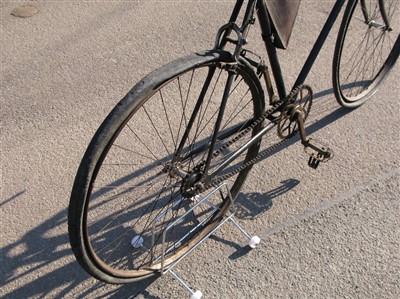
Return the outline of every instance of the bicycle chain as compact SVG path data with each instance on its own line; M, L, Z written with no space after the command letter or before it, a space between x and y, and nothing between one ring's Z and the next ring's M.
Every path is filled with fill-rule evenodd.
M236 136L223 145L223 146L213 153L212 159L216 158L219 154L230 147L230 146L252 130L270 116L284 106L286 106L294 102L296 98L297 94L303 86L302 84L291 91L289 95L284 99L277 101L271 108L266 111L256 120L247 128L241 132ZM209 189L218 187L221 183L225 181L249 167L255 164L264 158L269 154L275 150L280 146L285 143L295 135L293 134L283 139L258 155L252 159L231 172L219 177L212 181L204 185L201 184L196 191L196 194L198 194L208 190ZM199 168L205 165L206 161L202 161L198 166Z

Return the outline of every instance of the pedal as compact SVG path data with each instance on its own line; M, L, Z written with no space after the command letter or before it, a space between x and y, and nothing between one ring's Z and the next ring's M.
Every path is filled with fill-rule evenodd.
M320 162L325 162L329 160L333 157L333 153L330 148L322 145L315 145L316 141L310 138L307 138L304 123L311 109L312 97L312 91L310 87L306 85L303 85L296 89L294 93L296 101L286 107L291 109L283 112L278 124L278 135L282 138L287 138L294 135L298 130L300 137L302 145L303 144L305 152L310 156L308 163L309 166L315 169L319 166ZM300 93L300 100L296 98Z
M304 145L304 150L310 157L308 161L308 165L312 168L315 169L319 166L320 162L326 162L333 158L333 153L331 149L327 147L322 145L321 146L317 146L315 145L316 141L310 138Z
M314 169L316 169L319 165L320 161L317 159L310 156L308 163L308 167L309 166Z

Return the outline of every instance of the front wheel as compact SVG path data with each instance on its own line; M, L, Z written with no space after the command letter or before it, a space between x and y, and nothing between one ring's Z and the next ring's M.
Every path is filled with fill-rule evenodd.
M399 0L355 0L349 2L345 11L337 39L333 62L333 85L336 98L339 104L347 108L355 108L361 105L375 93L377 89L387 76L398 58L400 51L400 39L399 34L400 30L399 5Z
M171 63L150 74L136 85L121 101L107 117L93 138L82 160L74 183L70 201L68 225L71 245L77 259L87 272L98 279L111 283L127 283L159 273L162 263L165 268L187 252L220 222L230 203L226 196L216 196L209 200L209 205L203 204L196 206L196 198L190 194L191 186L209 174L234 151L233 146L212 158L208 167L204 168L212 143L217 150L226 140L233 138L247 127L252 120L260 117L264 109L262 91L256 76L249 67L241 63L232 68L231 54L221 51L215 51L188 56ZM257 155L260 144L254 144L226 168L226 173L239 167ZM237 195L251 167L246 167L234 176L229 183L233 198ZM233 82L228 94L224 112L220 113L222 99L228 79ZM212 138L219 114L224 114L219 123L220 128L213 142ZM260 131L260 126L255 126L248 138ZM224 176L224 170L217 175Z

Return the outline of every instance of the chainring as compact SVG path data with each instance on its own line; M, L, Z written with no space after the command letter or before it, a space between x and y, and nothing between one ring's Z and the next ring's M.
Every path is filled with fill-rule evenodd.
M304 116L304 121L308 116L311 109L313 98L313 91L309 85L303 84L292 90L288 97L288 102L286 106L282 111L279 117L277 131L280 138L284 139L294 136L298 131L298 125L295 119L294 115L294 111L298 111L300 108Z

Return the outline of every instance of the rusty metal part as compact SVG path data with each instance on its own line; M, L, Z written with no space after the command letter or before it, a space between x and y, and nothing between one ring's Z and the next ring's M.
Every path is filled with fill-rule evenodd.
M299 128L297 120L299 114L301 114L304 120L307 118L311 109L313 97L313 92L310 86L304 84L296 88L289 94L288 99L288 104L282 112L279 119L278 124L278 136L283 139L285 139L296 134L298 132Z
M269 70L267 66L264 62L263 59L260 64L260 73L261 71L265 82L266 88L269 96L270 104L272 105L278 101L278 98L274 91L270 74L269 75Z
M309 155L309 159L308 164L311 167L315 169L318 167L320 162L326 162L333 158L334 155L332 150L328 147L319 142L315 140L310 138L304 146L304 151ZM316 143L319 143L317 147Z
M293 104L289 104L286 110L282 112L282 115L278 124L278 134L281 133L283 138L287 138L299 132L301 142L304 146L304 151L309 155L308 166L309 166L315 169L318 167L320 162L326 162L333 158L333 153L331 149L315 140L307 137L305 130L304 123L311 109L312 97L312 90L307 87L301 86L295 91ZM284 127L280 126L281 123L289 123ZM304 96L304 90L307 90L306 96ZM291 130L287 129L292 126Z
M199 183L196 187L196 195L218 185L237 174L246 168L251 166L259 161L275 150L280 146L288 140L282 140L256 156L256 157L249 161L232 171L205 184ZM234 143L244 136L252 131L256 126L261 124L264 120L268 118L278 111L280 111L287 101L287 99L283 99L276 102L271 108L264 112L262 116L256 120L247 128L241 132L236 136L226 143L219 149L213 153L212 159L216 158L219 154L228 148ZM204 160L199 166L205 164Z
M208 182L199 181L190 188L190 195L201 193L217 186L230 178L263 159L276 150L296 134L299 130L301 141L305 148L305 152L310 156L308 164L310 167L317 168L320 162L325 162L333 157L332 151L327 147L315 145L315 141L311 142L312 139L307 139L304 127L304 122L310 112L312 104L312 90L310 86L306 85L301 85L293 90L286 99L279 100L258 119L254 121L251 125L227 142L220 148L213 153L212 159L214 159L233 144L245 135L251 132L256 126L261 124L266 119L272 117L274 113L280 112L281 114L278 120L278 134L282 139L259 154L254 158L232 171ZM289 119L291 123L296 125L295 129L285 133L282 120ZM207 162L204 161L195 167L200 170ZM279 123L282 123L280 128Z

